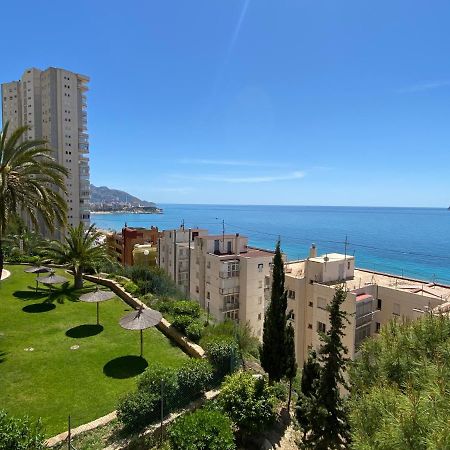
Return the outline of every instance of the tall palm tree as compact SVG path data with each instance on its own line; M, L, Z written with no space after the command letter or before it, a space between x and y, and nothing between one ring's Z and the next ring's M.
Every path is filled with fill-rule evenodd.
M65 238L63 242L54 240L48 243L43 249L43 254L57 263L66 265L73 270L75 288L79 289L83 287L83 274L86 269L95 269L103 263L109 260L105 245L98 243L98 238L102 235L95 230L95 226L93 223L86 231L81 223L76 227L69 227Z
M2 244L8 226L11 220L22 212L28 215L33 225L37 228L40 220L46 224L50 231L54 231L56 224L64 225L66 223L67 205L64 198L65 188L65 180L68 173L66 169L55 161L51 154L52 150L47 147L45 140L27 140L24 135L28 127L20 127L12 131L8 138L8 121L0 132L0 274L4 264L4 254Z

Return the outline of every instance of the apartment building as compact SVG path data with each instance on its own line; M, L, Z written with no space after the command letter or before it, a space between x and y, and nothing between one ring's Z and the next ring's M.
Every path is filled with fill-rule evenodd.
M362 341L367 337L376 335L384 325L393 319L406 320L413 320L428 312L438 311L440 307L450 309L450 286L442 285L355 268L355 257L336 253L318 256L314 245L307 260L289 262L285 264L285 285L288 295L288 309L290 317L295 326L296 352L297 359L300 364L306 359L309 349L320 347L319 332L325 332L330 326L326 307L333 297L337 286L344 284L348 292L342 307L348 314L349 322L346 326L343 342L349 352L349 357L354 358Z
M237 234L197 236L194 240L194 245L191 252L190 292L191 298L195 299L218 320L232 319L244 323L249 323L255 335L261 339L262 334L266 301L270 288L270 273L274 252L248 246L248 238Z
M194 239L199 236L204 236L208 234L207 230L198 228L192 229L186 229L183 225L177 229L162 231L158 243L158 266L165 270L178 286L181 291L185 293L188 298L190 294L190 284L191 258L191 251L194 246Z
M121 264L125 266L131 266L138 263L134 259L133 253L137 245L148 245L153 246L155 250L151 249L150 247L141 249L152 253L156 252L156 248L160 234L158 227L153 226L149 229L140 227L138 228L126 227L122 228L121 232L115 233L117 232L109 233L106 237L106 242L109 253ZM138 258L143 261L142 257L139 254ZM145 260L149 258L144 258Z
M2 114L3 125L9 120L9 132L20 126L28 126L29 130L25 133L25 139L43 139L47 141L57 162L68 169L69 175L66 182L68 211L67 221L69 225L76 226L81 222L88 227L90 220L90 209L89 205L90 193L89 170L89 147L87 129L86 97L88 77L62 69L52 67L43 71L35 68L25 70L20 80L1 84ZM40 231L46 233L43 223Z

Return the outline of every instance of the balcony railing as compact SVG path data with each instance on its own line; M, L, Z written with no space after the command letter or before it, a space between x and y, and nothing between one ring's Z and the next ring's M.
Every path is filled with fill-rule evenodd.
M228 272L219 272L219 277L223 279L233 278L235 277L239 277L240 273L239 269L234 271Z
M240 291L239 287L234 287L230 288L219 288L219 294L221 295L225 295L238 294Z
M238 310L239 308L239 302L236 302L232 303L228 303L224 304L222 308L220 308L221 313L222 312L226 312L234 310Z

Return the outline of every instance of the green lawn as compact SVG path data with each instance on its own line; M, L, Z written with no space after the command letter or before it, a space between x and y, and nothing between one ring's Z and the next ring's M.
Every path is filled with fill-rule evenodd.
M78 292L74 292L71 284L65 288L53 288L53 294L46 287L34 293L35 275L24 273L25 266L8 266L12 276L0 282L0 407L15 415L27 414L31 417L41 417L48 437L66 429L67 417L71 414L73 426L83 424L108 413L115 409L119 398L126 392L134 388L137 374L143 371L147 363L158 362L168 366L179 366L187 356L157 329L144 330L144 360L139 358L139 332L122 329L117 321L132 309L118 298L100 303L100 327L96 326L96 305L77 301ZM58 273L68 277L72 283L72 278L60 270ZM88 290L92 289L92 285L86 284ZM70 349L77 344L79 349Z

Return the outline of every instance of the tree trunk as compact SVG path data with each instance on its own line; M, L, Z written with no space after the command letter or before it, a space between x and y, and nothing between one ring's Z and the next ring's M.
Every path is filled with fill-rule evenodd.
M290 378L289 381L289 389L288 398L287 409L289 415L290 413L290 408L292 393L292 378Z
M79 289L83 288L83 272L81 268L77 268L79 269L74 269L74 281L75 289Z
M0 238L0 278L1 280L1 275L3 271L4 267L4 254L2 245L2 241Z

